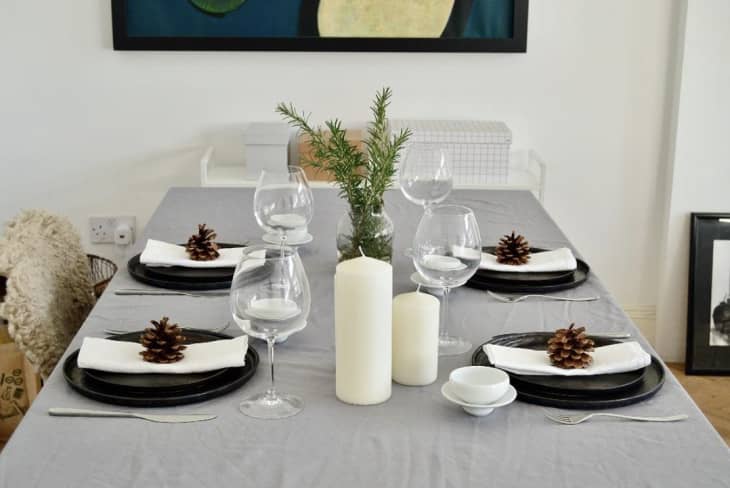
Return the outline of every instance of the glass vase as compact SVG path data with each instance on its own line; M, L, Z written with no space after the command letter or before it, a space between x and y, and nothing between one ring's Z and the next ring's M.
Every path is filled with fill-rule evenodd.
M358 257L363 255L390 263L392 259L394 228L392 220L382 208L374 211L355 211L351 209L340 218L337 227L337 248L338 262Z

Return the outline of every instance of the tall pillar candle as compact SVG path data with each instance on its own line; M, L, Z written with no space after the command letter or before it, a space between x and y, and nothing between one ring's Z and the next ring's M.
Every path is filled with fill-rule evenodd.
M399 295L393 300L393 308L392 379L398 383L411 386L427 385L433 383L437 379L438 371L439 314L440 305L438 299L428 293L412 292Z
M367 257L360 257L338 263L334 277L335 299L336 390L336 397L346 403L362 405L378 404L388 400L391 394L392 328L392 266L385 262Z

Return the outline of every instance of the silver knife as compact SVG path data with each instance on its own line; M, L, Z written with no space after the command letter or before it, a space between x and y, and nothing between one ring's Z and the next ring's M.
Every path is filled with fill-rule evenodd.
M125 296L133 295L156 296L178 296L201 297L214 297L229 296L230 290L212 291L190 292L171 290L132 289L118 289L114 291L114 295L127 295Z
M54 416L81 417L131 418L136 418L154 422L167 423L185 423L212 420L216 418L216 415L204 414L170 414L166 415L152 414L144 414L122 411L103 411L80 409L55 407L48 410L49 415Z

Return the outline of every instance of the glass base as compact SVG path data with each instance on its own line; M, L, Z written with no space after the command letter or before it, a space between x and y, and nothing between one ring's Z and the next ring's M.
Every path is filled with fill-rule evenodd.
M447 335L439 335L439 356L448 356L459 355L468 352L472 349L472 344L464 338Z
M242 413L253 418L264 419L280 419L290 417L295 415L301 411L303 407L303 400L295 395L283 394L276 392L272 393L268 391L251 396L245 399L240 403L239 408Z

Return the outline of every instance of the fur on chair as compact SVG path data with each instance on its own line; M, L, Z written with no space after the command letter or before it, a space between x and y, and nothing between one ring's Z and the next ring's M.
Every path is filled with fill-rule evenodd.
M68 220L40 210L29 210L23 212L6 225L4 236L0 240L0 274L6 278L4 299L0 303L0 316L7 321L9 334L33 366L45 377L49 375L95 303L87 258L82 249L79 236Z

